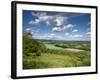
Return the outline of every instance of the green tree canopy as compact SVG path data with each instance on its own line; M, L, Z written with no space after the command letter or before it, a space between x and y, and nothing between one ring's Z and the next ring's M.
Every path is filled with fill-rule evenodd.
M36 55L40 55L46 48L44 44L38 40L31 38L30 38L27 34L23 36L23 52L25 55L29 55L29 53L35 53Z

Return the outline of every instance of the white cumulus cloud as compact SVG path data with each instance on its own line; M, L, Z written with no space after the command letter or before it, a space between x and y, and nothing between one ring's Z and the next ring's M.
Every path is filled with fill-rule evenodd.
M40 20L39 19L35 19L35 21L32 20L28 23L31 24L39 24Z
M53 26L52 31L58 32L62 30L61 27L54 27Z
M64 26L63 29L64 30L70 28L74 28L76 26L72 24L68 24Z
M32 14L32 15L37 17L37 19L33 20L30 21L29 24L38 24L42 22L44 22L48 24L49 24L49 22L52 18L53 20L53 16L47 15L47 13L43 12L39 13L41 12L34 13L33 11Z
M65 19L67 19L67 16L66 18L63 16L56 16L55 23L56 21L56 26L62 26L64 23Z
M88 35L89 35L92 33L90 32L85 33Z
M79 30L75 29L71 32L79 32L77 31Z
M68 16L64 16L63 14L55 14L51 15L46 12L36 12L38 13L32 12L32 15L38 17L34 20L32 20L28 23L30 24L34 24L32 25L37 24L39 24L44 23L50 26L51 27L53 32L58 32L66 30L69 31L73 29L76 25L71 24L69 23L68 25L67 21L68 23ZM76 30L72 32L77 32L77 30Z
M75 38L83 37L83 35L77 34L73 35L68 36L70 37Z
M66 36L70 35L68 34L70 33L65 33Z
M31 31L31 28L27 28L25 29L26 31L27 32Z
M52 31L56 31L61 32L59 31L69 30L75 27L75 25L71 24L66 24L68 25L58 27L54 27L53 26Z

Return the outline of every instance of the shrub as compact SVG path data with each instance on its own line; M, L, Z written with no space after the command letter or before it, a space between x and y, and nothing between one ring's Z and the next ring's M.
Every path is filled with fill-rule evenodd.
M68 45L61 44L57 44L54 46L64 48L68 48Z
M45 51L46 48L44 44L43 43L38 41L38 40L31 38L28 37L24 35L23 38L23 51L24 55L30 56L29 55L29 53L36 53L37 56L41 55L42 52Z

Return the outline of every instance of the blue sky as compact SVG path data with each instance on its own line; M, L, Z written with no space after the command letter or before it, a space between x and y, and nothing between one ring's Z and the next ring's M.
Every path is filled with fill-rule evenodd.
M41 11L37 11L23 10L23 31L26 32L31 32L33 37L33 38L40 39L55 40L75 40L82 41L86 40L84 41L90 40L91 33L90 30L90 19L91 15L87 13L80 13L64 12L51 12Z

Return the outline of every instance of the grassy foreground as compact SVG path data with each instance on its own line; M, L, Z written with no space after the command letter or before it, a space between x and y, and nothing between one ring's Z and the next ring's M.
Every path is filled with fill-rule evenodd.
M29 56L24 59L23 68L26 69L42 68L57 68L66 67L70 67L85 66L90 66L90 61L89 58L90 60L89 55L80 53L78 55L76 52L74 56L74 53L70 54L68 54L64 55L66 54L59 55L61 54L57 54L45 53L45 54L40 55L42 56Z

